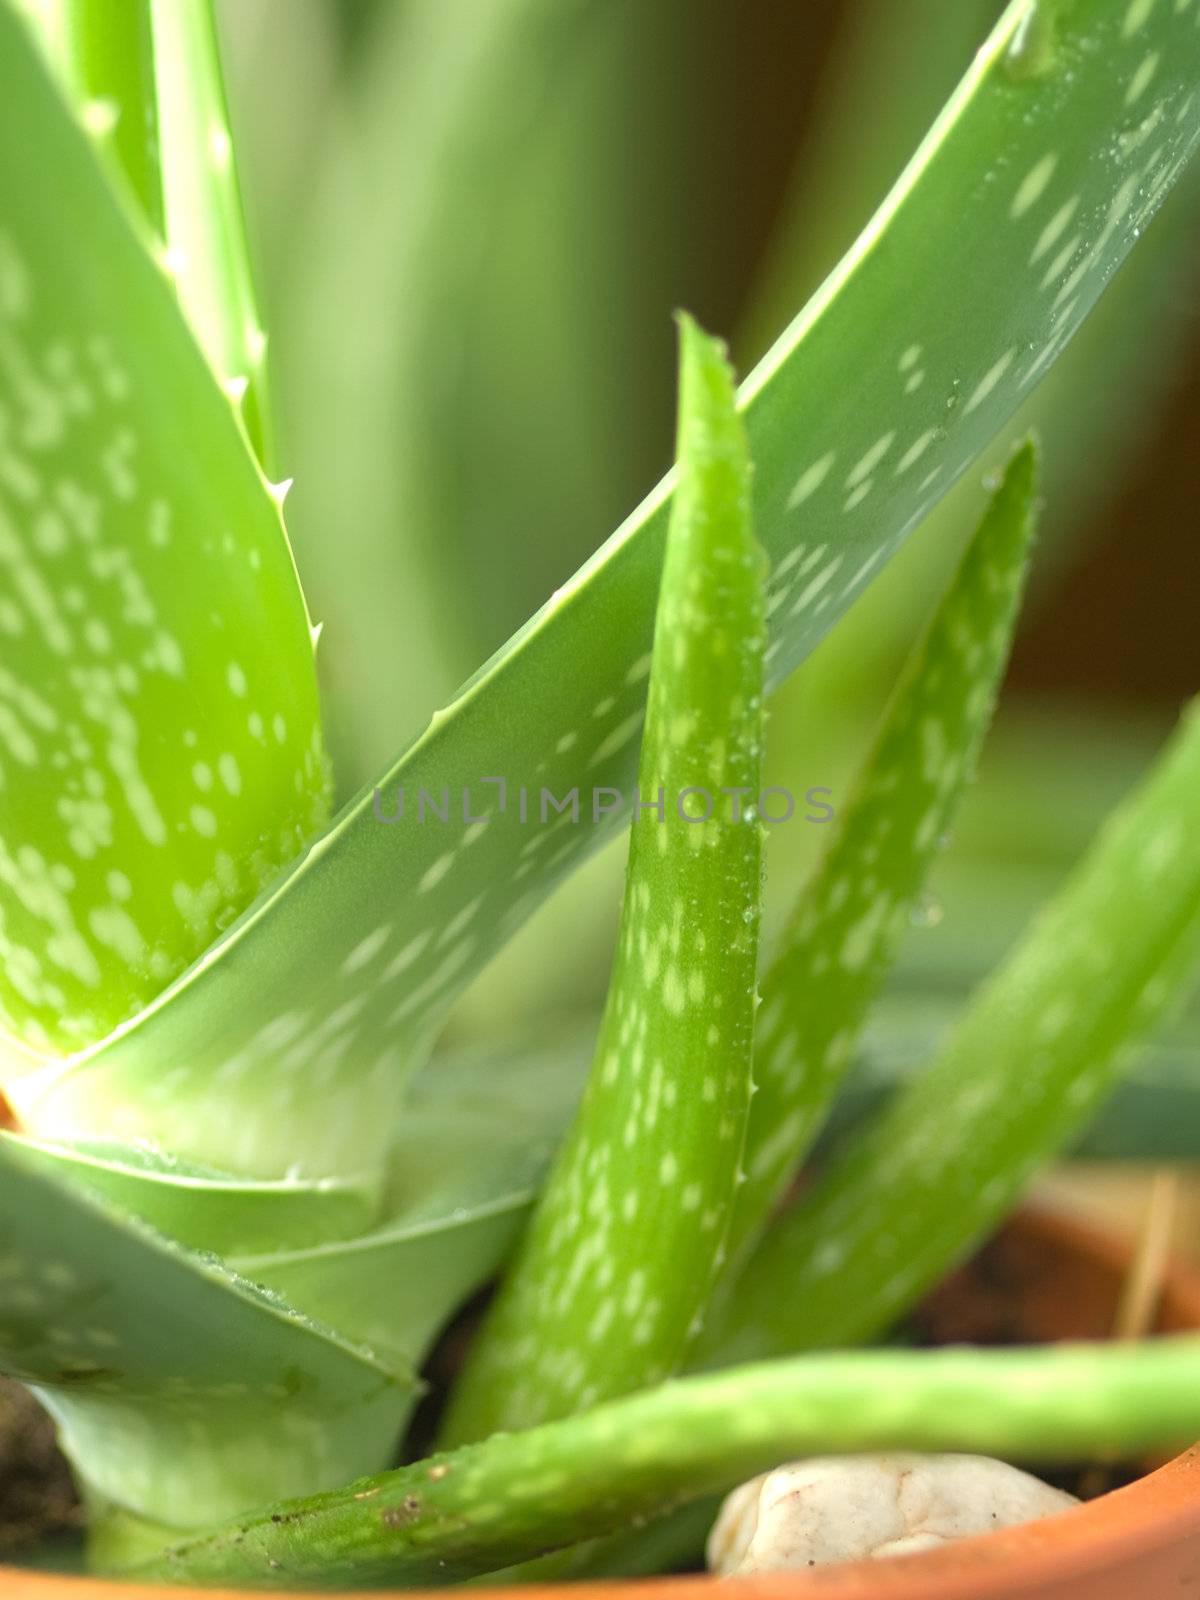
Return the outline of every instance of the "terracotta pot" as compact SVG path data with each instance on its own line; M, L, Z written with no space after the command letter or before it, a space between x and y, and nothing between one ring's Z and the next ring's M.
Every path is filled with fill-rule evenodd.
M541 1600L714 1600L717 1594L745 1596L745 1600L1050 1600L1200 1600L1200 1445L1131 1483L1050 1519L958 1542L942 1549L878 1562L849 1563L808 1572L723 1582L700 1576L612 1584L538 1588ZM1022 1214L928 1305L927 1320L934 1333L1010 1341L1106 1336L1130 1256L1129 1244L1093 1225L1053 1213L1032 1211ZM154 1589L0 1567L0 1595L5 1600L223 1600L235 1600L235 1591ZM1176 1262L1166 1278L1157 1331L1174 1332L1200 1327L1200 1274ZM489 1592L498 1600L513 1600L513 1588Z

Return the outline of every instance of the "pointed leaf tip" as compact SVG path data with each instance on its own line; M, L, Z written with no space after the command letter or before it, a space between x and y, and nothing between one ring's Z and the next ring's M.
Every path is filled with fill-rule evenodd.
M836 1093L871 1004L882 986L924 884L966 788L988 726L1017 620L1035 517L1036 450L1028 441L1015 452L948 588L907 662L820 865L801 893L762 986L765 1002L756 1040L755 1071L760 1090L749 1120L745 1159L750 1181L741 1189L730 1239L730 1265L722 1292L736 1295L738 1273L806 1156Z
M514 1264L453 1399L448 1431L456 1441L533 1423L659 1380L677 1368L696 1331L721 1260L739 1171L750 1090L762 841L753 805L761 780L763 577L749 518L749 452L735 406L733 376L720 344L680 317L679 482L660 587L638 790L617 956L586 1096Z

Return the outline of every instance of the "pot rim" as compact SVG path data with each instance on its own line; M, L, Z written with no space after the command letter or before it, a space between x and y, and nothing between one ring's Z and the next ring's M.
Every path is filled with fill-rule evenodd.
M1171 1546L1192 1546L1193 1576L1200 1591L1200 1447L1199 1443L1143 1477L1052 1517L956 1541L941 1548L889 1558L832 1565L808 1572L787 1572L724 1580L705 1574L529 1587L546 1600L670 1600L692 1592L708 1596L715 1582L746 1600L803 1600L828 1596L852 1600L964 1600L1050 1600L1067 1582L1084 1595L1092 1578L1116 1568L1130 1572L1147 1558ZM0 1565L0 1589L6 1600L255 1600L267 1591L280 1600L311 1600L312 1592L143 1586L84 1575L47 1573ZM1089 1257L1119 1273L1129 1263L1129 1242L1099 1222L1084 1219L1057 1205L1025 1207L1010 1221L1030 1236ZM1191 1325L1200 1326L1200 1270L1173 1259L1165 1281L1165 1293ZM445 1590L323 1591L327 1600L360 1600L367 1591L385 1600L440 1600ZM518 1588L475 1589L478 1600L511 1600Z

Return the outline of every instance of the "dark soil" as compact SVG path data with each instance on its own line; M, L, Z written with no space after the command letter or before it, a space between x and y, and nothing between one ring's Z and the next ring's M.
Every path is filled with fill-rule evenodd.
M58 1448L53 1423L29 1393L19 1385L0 1378L0 1559L17 1556L82 1526L82 1508L68 1467Z
M1010 1346L1063 1338L1105 1339L1109 1334L1115 1309L1112 1287L1088 1260L1060 1259L1017 1231L1005 1228L933 1290L905 1325L905 1341L924 1347L951 1345ZM1092 1459L1073 1463L1019 1463L1044 1481L1085 1500L1135 1481L1154 1464Z

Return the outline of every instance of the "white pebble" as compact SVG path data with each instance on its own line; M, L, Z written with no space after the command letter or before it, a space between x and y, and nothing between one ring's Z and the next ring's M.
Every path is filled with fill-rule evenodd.
M1073 1497L1002 1461L962 1454L890 1454L818 1458L787 1464L741 1485L727 1496L707 1542L708 1567L724 1577L910 1553L1058 1513L1079 1502Z

